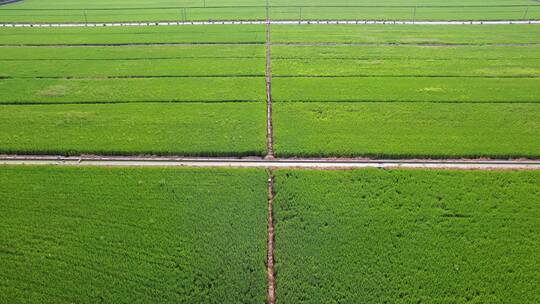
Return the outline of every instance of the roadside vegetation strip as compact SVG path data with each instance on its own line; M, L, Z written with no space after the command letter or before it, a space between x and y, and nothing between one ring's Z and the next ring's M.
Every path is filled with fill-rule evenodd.
M389 170L327 171L276 170L274 187L275 241L275 265L278 276L278 303L322 303L337 302L352 303L441 302L464 303L474 302L507 303L534 303L540 301L539 274L532 267L539 259L540 230L538 197L540 172L529 172Z
M9 154L49 154L72 155L90 154L105 155L170 155L223 157L228 156L264 156L266 152L265 129L265 103L153 103L89 105L16 105L0 106L0 153Z
M6 79L0 80L0 104L77 103L154 102L208 102L237 101L264 102L264 77L223 77L161 78L103 79Z
M166 302L189 303L263 303L266 295L266 226L260 224L266 221L266 173L262 170L192 169L76 168L3 166L0 171L0 213L1 223L0 228L2 283L0 287L0 302L7 303L24 299L26 303L61 302Z
M519 158L540 159L540 142L536 140L540 131L540 105L536 104L483 103L479 104L463 103L445 104L414 102L416 103L386 103L382 102L364 103L304 103L296 102L292 103L274 102L274 147L276 157L359 157L394 158L404 159L411 158L434 158L438 159L453 158L500 158L504 159Z

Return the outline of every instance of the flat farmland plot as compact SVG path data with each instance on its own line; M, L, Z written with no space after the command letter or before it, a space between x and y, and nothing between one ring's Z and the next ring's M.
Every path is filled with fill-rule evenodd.
M259 0L233 0L229 1L209 0L155 1L150 2L121 0L117 1L81 1L49 0L45 1L25 0L25 1L0 7L0 18L5 22L112 22L135 21L189 21L212 20L264 20L266 2ZM535 19L540 18L540 5L532 0L511 1L507 0L477 1L444 1L434 0L416 1L408 0L404 1L344 0L333 1L273 0L268 2L270 9L270 17L275 20L325 19L352 20L500 20Z
M276 154L280 156L308 156L312 157L357 156L367 156L383 158L453 158L470 157L517 158L521 157L536 158L540 157L540 141L536 140L540 131L540 110L537 104L497 104L445 103L441 104L416 102L412 103L303 103L274 103L274 133Z
M118 51L113 51L111 58L106 57L108 50L115 50L114 46L101 48L102 52L98 53L96 57L86 56L86 49L78 48L82 51L78 59L69 59L70 52L64 52L71 49L50 47L40 48L16 47L8 50L18 51L33 50L34 54L30 56L18 56L14 58L6 59L0 58L0 77L9 78L51 78L55 77L66 78L83 78L140 77L184 77L195 76L199 77L206 76L214 77L241 76L264 76L264 59L256 56L242 56L244 50L250 53L255 53L249 49L254 49L264 54L263 48L259 46L246 46L242 49L234 48L239 52L230 56L215 54L199 55L198 51L205 52L207 48L216 52L226 51L229 46L202 46L191 47L191 54L182 54L182 46L166 47L165 51L172 49L176 50L176 56L159 55L159 49L164 49L158 46L156 51L137 57L132 52L138 53L137 47L117 47L124 50L126 55L122 58L115 58ZM58 57L47 59L47 52L39 52L44 50L55 52ZM63 58L59 58L63 53L67 53ZM152 47L142 47L147 50Z
M261 303L265 301L266 283L265 261L266 253L266 226L260 224L266 221L266 175L264 171L229 170L72 168L34 167L4 167L0 168L0 266L1 270L0 302L5 303L141 302L180 303Z
M367 26L347 25L272 25L272 43L277 44L327 43L358 44L391 44L434 45L479 45L514 44L540 44L540 27L533 25L501 25L479 26L462 26L448 25L430 26L408 25L371 25Z
M127 102L162 102L201 101L205 102L238 101L256 102L264 100L264 77L188 77L186 78L144 78L122 79L10 79L0 80L0 103L8 104L19 103L104 103Z
M169 44L264 44L265 35L264 26L254 25L227 25L225 26L173 26L139 27L79 27L57 28L0 28L0 45L87 45L101 44L106 45Z
M531 26L453 26L364 26L350 27L314 25L310 27L290 27L286 33L280 25L273 27L272 95L274 102L274 141L276 154L282 156L343 157L452 158L469 157L508 158L520 157L537 158L540 154L538 140L540 116L540 60L537 39L533 34L539 28Z
M264 59L259 56L264 56L263 46L253 45L226 45L222 46L204 45L183 45L177 46L70 47L6 47L0 58L0 84L1 89L0 103L109 102L172 101L264 101Z
M265 141L265 107L263 103L152 103L139 103L135 104L99 104L77 105L72 104L54 105L0 105L0 153L81 155L79 154L123 155L144 154L198 156L231 156L264 155L266 150Z
M300 1L279 0L271 1L273 5L287 5L283 6L272 7L271 12L272 19L285 20L404 20L408 21L413 20L421 21L438 20L523 20L540 18L540 5L531 1L463 1L459 2L437 1L334 1Z
M276 78L273 82L273 90L275 101L309 101L322 102L327 101L331 102L346 101L370 102L377 101L389 102L402 101L413 102L417 101L432 102L540 102L540 78L484 78L462 77L375 77L338 77L330 78L314 77Z
M348 172L308 171L277 171L275 181L275 245L278 303L517 303L536 303L540 301L539 274L535 266L540 263L540 208L539 172L507 172L392 170L365 170Z
M265 19L265 1L257 0L232 0L228 1L212 0L150 1L128 1L124 0L110 1L82 1L50 0L44 1L26 0L22 2L0 7L0 17L3 22L99 22L160 21L228 20Z
M0 153L80 155L84 154L121 155L246 156L257 156L266 154L265 112L264 47L258 43L258 27L207 27L187 26L165 28L122 28L112 31L108 28L34 29L27 31L8 31L15 46L3 46L0 56L0 98L2 122L0 140ZM28 46L27 34L47 45ZM156 44L154 39L168 39L181 44Z
M356 76L361 77L390 76L403 77L462 77L511 78L540 77L540 45L522 46L393 46L353 46L341 45L339 46L273 46L272 51L272 71L274 77L284 77L288 76L301 77L333 76L352 77Z

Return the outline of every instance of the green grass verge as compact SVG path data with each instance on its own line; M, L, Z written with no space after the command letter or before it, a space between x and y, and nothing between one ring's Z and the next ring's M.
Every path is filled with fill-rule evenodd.
M540 259L540 205L537 198L540 194L539 172L515 172L368 170L343 172L313 171L280 171L275 172L275 250L278 294L277 303L534 303L540 302L539 273L535 267Z
M540 78L498 78L436 77L351 77L329 78L308 77L282 78L274 78L272 82L272 90L274 101L312 101L316 102L327 101L347 101L370 102L376 101L393 102L472 102L540 102Z
M208 102L231 101L261 101L265 99L264 77L197 77L193 78L140 78L118 79L6 79L0 80L0 103L8 104L25 103L105 103L128 102L143 102L147 101L160 102L180 102L199 101Z
M1 270L0 303L12 303L22 301L26 303L94 303L98 302L121 303L263 303L265 299L266 281L265 268L266 246L266 219L266 175L264 171L230 170L92 168L4 167L0 168L0 266Z
M182 26L136 27L90 27L56 28L0 28L0 45L54 45L71 44L75 45L94 44L132 44L171 43L263 43L265 39L265 30L263 25L241 25L207 26L188 25Z
M314 42L347 43L388 44L388 43L407 44L462 44L479 45L503 43L540 43L540 27L533 25L492 25L488 26L468 25L459 26L451 25L428 26L414 25L371 25L367 26L347 25L299 25L295 26L285 25L272 25L272 43L307 43Z
M295 46L273 46L272 51L272 72L274 77L286 75L321 76L353 76L357 75L414 76L459 76L536 77L540 76L540 56L534 55L540 52L540 46L515 46L497 47L489 46L451 47L447 48L424 46L366 46L362 47L352 46L315 47Z
M264 103L184 103L152 104L139 103L135 104L77 105L18 105L0 106L0 153L11 154L62 154L69 155L90 154L113 155L154 154L161 155L212 156L231 156L264 155L266 150L265 107Z
M277 156L307 156L311 157L358 156L401 158L419 157L424 158L442 158L481 157L504 158L519 157L540 158L540 142L536 139L540 131L540 106L536 104L467 104L405 103L275 103L273 107L274 113L274 149Z

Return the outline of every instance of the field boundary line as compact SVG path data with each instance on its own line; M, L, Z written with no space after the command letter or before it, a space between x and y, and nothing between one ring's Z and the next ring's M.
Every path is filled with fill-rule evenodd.
M474 20L452 21L437 20L427 21L386 20L224 20L222 21L166 21L144 22L127 22L77 23L0 23L0 27L34 27L38 28L45 27L45 28L52 27L131 27L136 26L141 27L152 26L176 26L199 25L264 25L268 23L272 25L343 25L500 25L523 24L540 24L540 20Z
M271 160L274 156L273 145L273 132L272 109L272 102L271 81L272 77L271 64L271 33L269 12L268 5L268 0L267 0L265 32L266 36L265 41L265 74L267 110L266 113L267 137L267 158Z
M267 280L268 286L267 293L267 304L274 304L276 299L275 288L275 282L274 259L274 232L273 209L274 190L273 186L274 182L274 178L272 170L268 168L267 172L268 176L268 220L267 253Z
M259 157L233 158L221 157L210 158L198 157L155 157L133 156L77 156L35 155L0 155L0 165L49 165L72 166L139 167L215 167L238 168L262 168L266 169L279 168L336 169L377 168L455 169L468 170L494 170L498 169L521 170L540 170L540 159L518 159L514 160L490 159L381 159L355 158L284 158L266 159Z

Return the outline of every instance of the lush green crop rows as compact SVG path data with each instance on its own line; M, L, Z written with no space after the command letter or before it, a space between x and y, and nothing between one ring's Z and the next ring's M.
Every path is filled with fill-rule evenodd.
M479 60L483 59L487 61L496 60L500 60L509 63L513 61L517 64L521 61L540 59L540 46L536 45L512 46L427 46L393 45L389 46L381 45L363 45L359 46L353 45L306 46L296 45L292 46L282 45L274 45L272 48L272 60L273 66L279 65L281 60L291 59L308 60L329 60L333 59L350 60L395 60L393 61L423 60L428 64L433 60ZM273 73L280 72L273 69ZM5 54L0 54L0 56L5 56Z
M272 54L275 151L280 156L319 156L476 157L537 157L540 152L533 139L538 131L538 106L540 65L537 26L363 26L272 26ZM39 47L2 47L0 54L0 75L9 79L0 79L0 103L97 103L140 102L133 123L138 123L137 132L148 129L153 134L144 140L133 139L129 144L118 140L123 132L114 133L111 143L90 134L102 134L117 122L120 130L132 130L119 115L122 105L109 111L101 107L100 117L87 129L75 128L50 144L33 139L31 129L24 129L27 120L33 121L46 107L27 113L19 105L4 113L10 144L2 144L4 151L23 153L147 153L199 155L263 155L265 142L263 104L265 98L264 71L264 26L183 26L146 28L92 28L0 29L0 44L47 44ZM225 109L210 130L217 139L205 144L205 126L212 124L214 118L203 115L207 107L193 102L253 101L261 104L212 105L213 109ZM167 119L186 122L192 105L197 115L191 130L188 124L182 124L183 136L157 134ZM172 105L157 106L157 102L186 102L180 114L171 111ZM87 44L126 44L187 43L179 45L83 46ZM226 116L232 109L241 110L233 115L238 123L225 128ZM32 126L49 130L58 136L62 133L50 125ZM244 141L227 141L227 137L237 133ZM150 107L151 118L144 121L143 112ZM84 140L77 142L77 134L82 132ZM57 106L51 112L62 112L62 106ZM74 43L77 47L55 46ZM308 45L313 42L331 45Z
M469 157L521 157L540 158L540 141L535 140L540 132L540 111L537 104L477 104L465 103L461 104L411 103L274 103L274 141L276 153L280 156L364 156L405 158L412 157L452 158Z
M174 45L173 46L161 45L143 46L145 45L129 46L101 47L81 47L59 48L54 46L48 47L3 47L0 53L0 60L98 60L146 60L157 59L161 60L174 59L234 59L238 58L251 59L257 58L264 59L264 46L260 45L218 45L217 47L213 45L191 45ZM204 39L203 36L198 39Z
M266 6L266 0L155 0L150 2L143 0L95 0L91 2L83 0L24 0L23 2L12 4L4 8L9 9L9 8L18 9L77 9L142 8L179 7L201 7L205 5L209 7L246 6ZM417 5L422 6L484 6L509 5L535 5L533 1L527 0L455 0L450 3L444 0L335 0L330 3L324 0L269 0L269 5L274 6L352 6L356 5L361 6L413 6Z
M455 47L446 48L425 46L366 46L362 47L350 46L320 46L316 47L286 46L276 46L272 48L273 54L272 70L274 77L285 76L375 76L379 75L392 76L486 76L507 77L540 76L540 52L540 46L502 47L485 46Z
M270 3L275 6L320 6L324 5L347 6L361 5L368 6L448 6L483 6L506 5L534 5L534 3L529 0L455 0L451 1L443 0L333 0L331 4L324 0L270 0ZM32 0L35 4L38 0Z
M476 78L458 77L454 78L438 77L363 77L323 78L277 78L273 80L273 93L276 101L371 101L414 101L437 102L540 102L540 78Z
M273 74L272 89L274 104L274 148L278 156L338 157L343 156L459 158L463 157L522 157L539 158L540 148L535 139L539 132L540 60L538 56L538 27L530 26L352 26L313 26L273 26L272 68Z
M265 107L263 103L218 103L214 104L202 103L137 103L138 104L40 105L8 105L0 106L0 153L41 154L74 154L129 155L144 154L208 156L221 156L264 155L266 150L265 131Z
M230 59L218 58L214 59L182 58L183 59L133 60L129 59L105 60L73 60L69 61L55 60L18 60L0 61L1 70L0 77L60 77L93 78L147 76L264 76L264 61L258 58L238 58Z
M26 0L22 2L0 7L0 19L4 22L85 22L162 21L238 20L262 20L266 18L265 1L260 0L228 1L206 0L170 1L101 1L64 1L52 0L46 1ZM510 1L506 0L494 1L455 1L451 2L435 0L417 1L385 1L363 0L349 1L345 0L337 1L275 0L269 2L270 7L269 16L275 20L324 19L361 20L495 20L540 19L540 5L532 0Z
M89 27L55 28L0 28L0 45L42 45L73 44L77 45L94 44L151 44L194 43L198 44L202 43L213 44L228 43L243 44L247 43L254 44L264 44L265 36L264 26L254 25L228 25L226 26L169 26L147 27Z
M151 1L141 0L95 0L90 2L85 0L25 0L22 2L9 5L5 8L32 9L99 9L122 8L148 8L171 7L195 7L202 6L206 3L209 6L231 6L254 5L265 5L265 0L155 0ZM495 0L500 2L502 0Z
M153 78L119 79L16 79L0 80L0 103L55 103L138 102L150 101L161 102L184 101L204 101L208 102L231 101L264 101L264 77L200 77L189 78Z
M367 26L347 25L272 25L272 43L337 43L352 44L356 43L365 44L419 44L438 45L467 44L474 45L497 44L540 44L540 27L535 25L501 25L479 26L463 26L447 25L429 26L407 25L371 25Z
M538 172L496 172L365 170L345 172L311 171L276 171L274 210L276 240L275 245L278 303L528 303L540 302L540 274L535 266L540 262L540 189Z
M29 33L45 39L46 43L124 43L149 41L145 37L172 37L173 41L195 43L184 45L157 45L78 47L39 46L2 47L0 55L0 83L1 122L0 127L0 153L41 154L116 154L131 155L144 154L208 156L231 156L264 155L266 150L264 103L265 97L264 64L264 46L237 44L201 45L211 36L216 37L216 41L237 43L244 37L258 39L258 29L247 26L234 33L233 28L218 27L211 29L207 27L161 28L140 32L135 28L124 28L114 31L104 28L63 30L59 29L45 29L25 32L11 31L15 44L31 42L22 33ZM112 105L111 103L138 103Z
M325 7L280 7L271 9L271 15L272 19L283 20L391 20L421 21L428 20L517 20L540 19L540 5L535 5L533 2L531 6L523 6L509 7L497 6L493 7L487 6L473 7L469 6L461 7L415 7L414 5L406 7ZM337 5L333 3L325 5ZM454 5L452 2L447 5Z
M229 170L104 169L100 168L0 167L0 276L0 303L94 303L98 302L119 303L264 303L266 286L265 256L266 249L266 175L263 171Z

